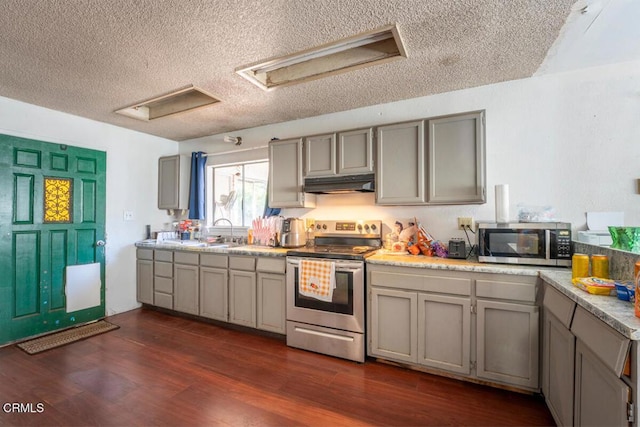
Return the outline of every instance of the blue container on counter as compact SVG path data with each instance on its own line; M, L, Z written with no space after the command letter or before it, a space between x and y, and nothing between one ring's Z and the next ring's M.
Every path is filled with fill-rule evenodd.
M635 287L633 281L628 281L624 282L615 282L615 285L618 299L625 301L629 301L633 303L635 300Z

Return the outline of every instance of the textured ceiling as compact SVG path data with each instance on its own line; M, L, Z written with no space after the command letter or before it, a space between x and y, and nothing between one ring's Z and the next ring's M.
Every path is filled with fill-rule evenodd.
M575 0L235 0L2 0L0 7L0 95L60 111L175 140L183 140L257 126L532 76L541 64L568 17ZM396 23L409 58L266 92L251 84L233 72L238 67L284 55L388 25ZM114 114L116 110L193 84L223 101L213 106L152 121L144 122Z

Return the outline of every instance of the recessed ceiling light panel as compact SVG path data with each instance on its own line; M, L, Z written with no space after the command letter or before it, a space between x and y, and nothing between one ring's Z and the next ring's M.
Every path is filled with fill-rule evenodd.
M321 78L406 57L406 53L395 24L383 28L358 35L286 56L267 60L259 63L235 69L237 73L262 89L268 90L278 87L301 83L307 81Z
M221 101L200 89L190 85L189 87L127 107L114 111L117 113L133 118L146 121L152 120L208 106Z

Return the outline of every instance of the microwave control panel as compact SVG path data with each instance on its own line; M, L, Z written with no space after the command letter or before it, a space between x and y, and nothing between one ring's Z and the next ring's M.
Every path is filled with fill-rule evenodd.
M561 229L556 231L556 244L557 258L571 258L571 230L563 230Z

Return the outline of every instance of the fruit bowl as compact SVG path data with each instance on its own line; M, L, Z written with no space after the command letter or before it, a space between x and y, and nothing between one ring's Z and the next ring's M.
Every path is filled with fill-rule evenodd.
M640 253L640 227L628 227L608 226L609 232L612 238L611 248L623 250L636 253Z

